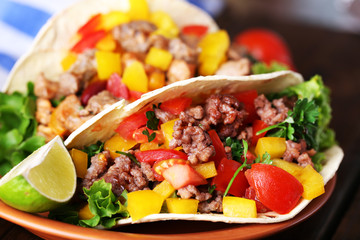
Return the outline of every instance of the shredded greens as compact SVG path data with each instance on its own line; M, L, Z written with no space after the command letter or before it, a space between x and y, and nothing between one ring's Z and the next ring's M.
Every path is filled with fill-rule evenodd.
M36 98L33 91L34 87L33 83L28 83L28 91L24 95L17 92L10 94L0 93L0 153L1 151L0 160L0 175L3 176L13 167L19 163L35 150L45 144L45 138L41 136L36 136L37 124L35 117L36 105Z

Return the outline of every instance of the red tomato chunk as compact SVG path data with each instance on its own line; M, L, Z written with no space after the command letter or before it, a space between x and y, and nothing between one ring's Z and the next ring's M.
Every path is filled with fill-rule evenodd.
M303 187L301 183L293 176L284 170L278 167L266 164L257 163L252 165L252 168L246 171L245 175L251 187L255 189L256 196L262 204L263 204L268 208L280 214L285 214L290 212L298 203L301 196L303 192Z

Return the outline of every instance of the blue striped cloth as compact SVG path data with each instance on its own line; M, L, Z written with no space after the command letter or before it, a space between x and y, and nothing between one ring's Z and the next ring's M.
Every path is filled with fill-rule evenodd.
M53 14L60 11L78 0L59 0L55 1L43 0L0 0L0 90L5 82L7 76L17 59L27 51L30 47L33 39L39 30ZM222 0L187 0L190 2L206 10L211 14L217 14L222 7L223 3Z

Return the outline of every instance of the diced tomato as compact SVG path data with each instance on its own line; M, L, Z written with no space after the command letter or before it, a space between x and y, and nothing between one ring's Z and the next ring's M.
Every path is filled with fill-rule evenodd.
M182 165L189 164L189 162L187 160L174 158L175 159L169 159L156 161L154 165L153 166L154 171L159 174L162 175L163 171L176 164L180 164Z
M251 169L247 170L245 173L246 178L249 182L250 186L254 188L256 195L260 202L270 209L280 214L285 214L290 212L298 203L301 196L303 192L303 187L301 183L292 175L284 170L278 167L272 165L257 163L252 165Z
M81 53L85 50L87 49L91 49L95 48L96 43L100 40L106 36L106 32L104 30L101 30L94 32L82 37L71 49L71 51L77 53Z
M217 176L214 177L212 181L212 185L214 185L217 187L215 189L220 191L224 193L226 189L235 172L242 164L236 161L223 158L217 168ZM238 173L229 190L229 193L233 195L238 197L242 197L245 195L245 191L249 186L244 174L245 170L243 170Z
M254 101L258 96L258 94L256 90L247 90L249 91L244 91L233 95L238 101L244 103L244 107L245 109L249 114L244 123L250 123L254 121L257 117Z
M217 168L220 162L223 158L227 158L224 146L218 135L215 130L209 130L208 133L211 139L213 145L215 149L215 155L211 157L210 157L209 161L214 161L215 163L215 165Z
M87 35L96 31L97 31L99 26L100 26L101 20L102 17L100 13L95 15L90 19L90 20L81 27L78 29L77 33L82 35L83 36Z
M191 185L197 186L200 185L207 184L207 183L206 179L189 165L187 164L174 164L174 165L170 167L163 171L162 175L175 189L179 189L186 186Z
M133 138L136 142L141 143L149 142L149 140L148 136L143 133L143 132L147 130L149 134L150 135L154 133L156 134L155 138L150 142L161 143L165 142L164 141L164 137L161 131L155 131L150 129L146 127L142 127L140 128L135 130L133 134Z
M107 82L105 81L95 81L88 85L83 92L80 99L83 106L86 106L88 102L91 97L106 89Z
M160 105L160 109L171 113L175 115L178 115L188 107L191 105L192 99L187 97L178 97L180 98L175 98L164 102Z
M141 96L145 93L132 90L129 90L130 98L131 101L134 101L140 99L141 97Z
M170 159L180 159L187 160L188 155L183 152L171 149L153 149L155 150L139 151L135 152L135 155L137 159L141 162L146 162L152 164L155 162Z
M130 99L130 95L129 90L125 84L121 82L121 77L119 74L115 73L111 75L107 82L107 84L106 89L114 96L118 98L122 98L126 100L128 100Z
M140 112L142 113L135 113L130 116L125 118L119 125L115 131L122 137L127 140L133 139L133 134L135 130L143 126L145 126L148 120L145 112Z
M255 120L253 123L253 135L251 140L251 144L252 146L256 146L258 139L265 136L266 132L262 133L258 135L256 135L257 132L269 126L263 121L261 120Z
M270 209L269 209L265 206L258 200L256 196L255 189L250 186L250 187L246 189L245 194L245 198L255 200L257 211L259 213L264 213L270 211Z
M236 36L235 41L238 44L246 47L250 54L258 60L269 64L273 61L278 61L276 62L282 63L288 66L295 71L294 66L292 61L290 52L286 43L280 35L272 31L265 29L250 29L241 33Z
M200 37L204 36L207 32L208 30L208 26L204 25L187 25L182 28L181 32L186 35L194 35L198 37Z

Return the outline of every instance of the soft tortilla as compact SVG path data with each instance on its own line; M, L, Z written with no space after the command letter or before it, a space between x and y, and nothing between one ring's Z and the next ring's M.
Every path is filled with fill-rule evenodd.
M79 148L95 143L99 140L104 141L112 136L119 123L126 117L132 114L143 110L152 105L174 98L181 96L185 96L193 98L195 102L200 102L208 96L214 93L232 93L252 89L256 89L261 93L277 92L287 87L301 83L304 80L300 74L289 71L282 71L268 74L237 77L213 76L199 77L179 82L173 84L146 94L140 99L128 105L122 107L121 110L115 109L90 120L82 128L77 130L69 136L65 143L68 149L76 147ZM271 223L284 221L292 218L307 206L311 201L303 199L300 202L290 213L282 215L274 212L260 213L257 218L238 218L226 217L221 214L156 214L147 216L133 223L131 218L119 220L117 225L122 225L134 223L150 222L168 220L186 220L205 221L235 223ZM338 168L343 157L343 150L338 146L334 146L325 152L326 156L326 160L322 171L320 172L324 179L325 184L333 177Z
M67 52L75 43L75 39L76 31L94 15L98 13L107 13L114 10L125 11L129 10L129 4L128 0L83 0L76 3L67 9L52 17L41 29L35 39L32 47L27 54L20 58L14 66L7 79L2 91L7 93L11 93L15 91L26 92L26 82L35 80L41 72L44 72L45 76L51 80L56 81L58 76L62 71L60 63ZM218 30L218 27L214 20L204 11L193 5L181 0L148 0L149 6L151 12L159 10L168 13L180 28L187 25L194 24L206 25L209 26L209 33Z

